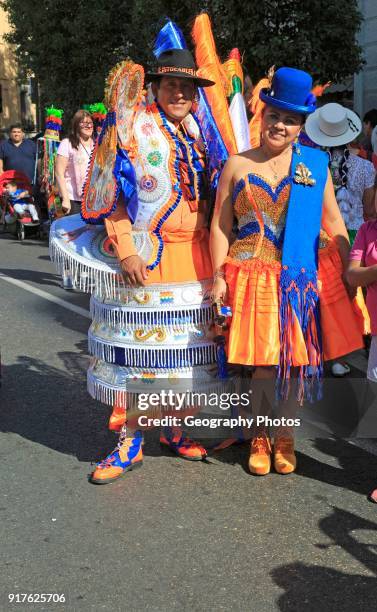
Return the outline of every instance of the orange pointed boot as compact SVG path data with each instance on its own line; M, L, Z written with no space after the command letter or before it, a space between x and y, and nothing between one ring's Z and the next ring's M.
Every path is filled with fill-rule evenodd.
M271 468L271 440L264 434L251 439L250 456L248 465L251 473L257 475L265 475L269 473Z
M130 437L126 437L121 434L120 440L117 447L104 460L97 464L96 468L91 475L89 480L94 484L108 484L116 480L128 472L142 465L143 459L143 450L142 452L143 437L141 431L137 431Z
M275 439L274 446L274 467L277 473L282 474L288 474L294 472L296 468L296 457L294 451L294 439L290 437L279 437Z

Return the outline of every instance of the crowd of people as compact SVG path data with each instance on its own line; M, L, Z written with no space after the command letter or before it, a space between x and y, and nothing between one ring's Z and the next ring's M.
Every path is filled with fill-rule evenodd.
M258 118L257 145L239 151L230 116L224 117L217 73L199 70L189 50L173 46L156 55L154 69L145 74L149 98L143 98L144 70L130 61L116 68L106 103L109 111L100 136L96 136L92 113L83 109L75 112L68 137L63 139L56 151L55 178L63 216L53 227L53 250L67 290L78 286L92 292L93 323L89 332L89 347L93 357L88 375L89 393L113 407L110 426L121 431L117 447L92 471L91 483L107 485L143 463L143 433L131 410L132 384L138 394L144 380L165 382L173 379L208 389L210 367L226 357L227 363L247 367L253 381L274 381L274 397L270 397L271 411L283 403L292 417L323 375L324 362L331 361L333 376L344 376L351 370L344 356L363 347L369 322L359 287L365 289L371 336L367 378L377 383L377 109L367 111L362 122L356 113L338 103L317 104L310 74L285 66L273 73L267 86L255 89L259 111L250 121L254 130ZM257 427L250 430L249 471L257 475L293 473L296 468L293 427ZM0 143L0 169L22 171L33 181L36 144L23 138L22 130L13 125L8 142ZM194 461L207 457L204 445L188 437L179 425L163 427L159 441L179 457ZM81 242L101 222L106 227L100 254L83 264ZM22 214L26 206L35 220L37 213L15 181L9 181L5 188L16 212ZM229 324L222 343L213 336L212 304L227 309ZM257 393L253 400L253 415L261 413ZM377 489L369 498L377 502Z

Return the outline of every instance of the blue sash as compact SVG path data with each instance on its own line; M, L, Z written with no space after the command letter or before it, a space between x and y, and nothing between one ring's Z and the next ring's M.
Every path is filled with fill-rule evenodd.
M301 145L294 148L291 169L292 183L287 214L282 256L282 269L280 281L280 339L281 347L278 377L278 395L285 399L289 392L290 367L296 365L293 358L293 348L295 340L294 332L298 325L301 329L306 345L310 365L300 367L298 397L301 403L305 397L311 398L314 381L320 381L323 371L322 345L321 338L318 284L317 280L319 237L321 224L323 196L328 174L328 157L325 152Z

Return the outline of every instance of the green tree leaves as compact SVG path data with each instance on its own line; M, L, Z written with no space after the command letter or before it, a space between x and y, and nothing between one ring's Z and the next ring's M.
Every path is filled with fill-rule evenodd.
M82 104L102 100L106 75L114 64L128 56L143 64L153 64L152 49L155 36L167 16L176 21L184 31L189 43L191 25L195 15L204 10L210 13L219 54L224 60L231 49L236 45L244 56L244 65L254 81L258 80L272 64L294 66L308 70L316 80L324 82L328 80L338 81L359 70L362 62L361 50L356 41L356 36L361 23L361 16L357 8L357 0L313 0L306 2L298 0L186 0L120 0L115 3L108 0L79 0L62 3L51 0L3 0L2 6L7 12L13 31L6 38L15 46L21 70L34 72L40 83L43 103L52 103L65 109L65 119Z

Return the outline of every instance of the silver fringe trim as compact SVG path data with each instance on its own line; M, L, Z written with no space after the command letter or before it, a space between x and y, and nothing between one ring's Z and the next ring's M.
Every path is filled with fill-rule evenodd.
M119 348L124 355L124 366L141 367L163 367L176 368L200 365L208 365L216 361L216 346L212 343L193 346L185 348L162 348L153 346L140 348L127 348L123 345L119 345L107 343L94 336L89 330L88 337L88 345L89 353L95 357L108 363L115 363L115 348Z
M146 386L141 392L132 392L127 390L126 386L121 387L113 386L96 378L90 368L87 373L87 387L89 395L94 399L104 404L111 406L116 405L126 410L140 410L138 403L138 399L139 393L144 393L148 392L155 393L155 389L148 389ZM198 404L198 399L192 401L192 394L196 393L202 395L229 393L230 388L229 383L225 383L221 381L215 381L209 384L200 383L191 388L184 390L187 394L182 407L187 409ZM160 406L153 407L151 406L148 411L148 417L153 416L152 411L156 412L155 416L159 417L163 416L162 409ZM176 390L177 394L181 395L182 391ZM168 385L166 380L167 385L164 385L165 390ZM208 408L203 407L208 413Z
M62 276L68 274L72 280L73 287L83 292L90 293L94 291L98 294L105 296L109 299L115 299L119 294L121 289L125 286L121 275L117 272L98 268L93 265L88 265L78 260L72 255L70 255L61 249L59 245L53 240L51 240L49 246L50 257L54 264L58 272Z
M112 386L97 379L89 369L87 373L87 387L89 395L94 399L99 401L104 404L112 406L115 404L126 409L127 407L127 392L125 387L120 388Z
M104 322L112 328L127 328L137 326L162 326L167 329L173 329L178 326L182 326L189 331L194 331L198 325L207 325L213 321L213 309L211 305L203 305L198 307L186 308L176 308L172 307L167 310L129 308L118 305L112 305L104 304L92 297L90 304L90 310L94 323L100 323Z

